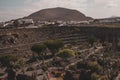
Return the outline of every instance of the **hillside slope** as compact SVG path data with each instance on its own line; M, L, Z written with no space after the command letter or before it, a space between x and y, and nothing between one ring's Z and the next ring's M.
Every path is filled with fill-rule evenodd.
M69 20L78 21L89 20L93 18L87 17L82 13L76 10L69 9L57 7L58 8L54 8L44 9L34 13L26 17L26 18L30 18L36 21L37 20L44 21L48 20L46 21L54 21L58 20L65 21L71 21Z

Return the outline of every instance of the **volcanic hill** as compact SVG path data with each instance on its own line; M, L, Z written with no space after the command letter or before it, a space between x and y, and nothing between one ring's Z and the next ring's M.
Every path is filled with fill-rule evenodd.
M82 13L76 10L69 9L65 8L58 7L56 8L50 8L41 10L37 12L33 13L25 18L32 19L35 21L39 21L37 20L42 21L54 21L58 20L63 21L80 21L89 20L93 18L89 17L86 16Z

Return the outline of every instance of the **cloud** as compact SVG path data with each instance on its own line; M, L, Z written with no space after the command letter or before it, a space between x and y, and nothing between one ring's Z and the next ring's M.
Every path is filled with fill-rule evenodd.
M44 8L57 7L59 6L60 7L72 8L76 9L80 9L85 10L83 9L87 6L86 5L84 2L87 0L63 0L65 1L61 0L51 0L53 1L49 0L40 0L40 1L33 3L29 6L34 7L35 10L38 10Z
M111 8L118 7L119 4L117 2L119 1L116 0L112 1L114 0L110 0L107 5L108 8Z
M24 3L30 3L34 0L25 0Z
M1 9L0 14L0 22L3 21L8 21L12 19L15 19L24 17L30 14L31 14L32 10L31 12L31 9L21 8L17 9L16 8L12 9Z
M21 5L21 7L16 8L12 7L8 8L10 9L0 8L1 12L0 13L1 16L2 14L2 17L0 16L1 21L2 20L6 20L14 18L22 17L27 16L32 13L42 9L49 8L58 7L62 7L74 9L78 10L83 13L87 15L88 16L90 16L96 18L104 17L117 16L117 15L120 16L120 8L119 10L120 6L119 8L120 2L120 0L24 0L24 6Z
M61 0L51 0L53 1L49 0L25 0L24 3L26 6L19 8L15 9L17 8L9 8L9 10L4 10L0 12L4 12L2 13L0 13L0 15L2 15L6 16L6 18L5 16L6 20L9 19L13 18L12 19L21 17L26 16L36 11L47 8L59 7L63 7L68 8L80 10L80 11L85 12L86 8L85 10L86 6L86 5L85 1L87 0L63 0L65 1ZM1 20L3 18L2 16Z
M120 15L119 9L120 7L117 5L120 5L120 0L63 0L65 1L61 0L51 0L53 1L49 0L38 0L40 1L33 2L33 3L29 5L28 9L31 9L31 12L37 11L41 9L56 7L59 7L57 6L62 7L69 8L79 10L81 12L82 12L87 15L90 16L97 18L102 17L108 17L114 15ZM104 12L106 11L109 13Z
M114 16L120 16L120 8L119 10L120 7L117 5L120 5L120 0L94 0L94 2L92 6L92 7L85 8L87 9L86 15L87 13L88 15L93 17L96 18L102 18Z

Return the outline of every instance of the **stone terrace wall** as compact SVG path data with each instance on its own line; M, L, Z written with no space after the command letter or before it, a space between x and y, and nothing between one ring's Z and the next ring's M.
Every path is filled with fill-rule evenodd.
M12 53L10 52L14 53L20 51L27 50L29 49L31 45L42 42L47 41L45 40L56 39L63 40L65 44L66 43L67 44L75 41L79 44L80 43L86 42L87 38L85 34L86 33L80 32L80 29L79 28L63 27L43 27L45 28L41 28L27 29L8 29L0 30L0 53ZM18 50L19 49L21 50Z

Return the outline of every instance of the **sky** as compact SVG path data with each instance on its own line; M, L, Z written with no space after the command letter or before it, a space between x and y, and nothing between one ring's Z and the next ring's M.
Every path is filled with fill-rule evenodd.
M58 7L63 7L73 9L75 9L83 13L87 16L89 16L95 18L103 18L116 16L120 16L120 0L0 0L0 22L5 21L7 21L13 19L19 18L30 15L32 13L38 11L42 9Z

